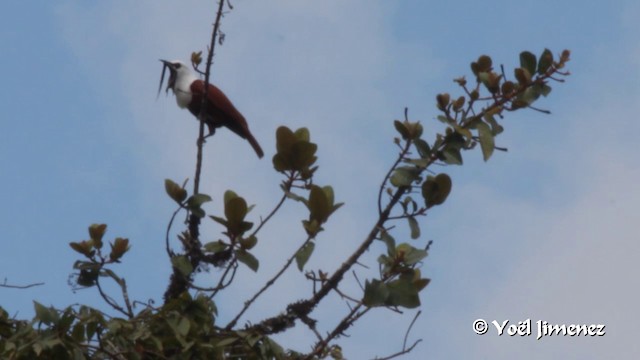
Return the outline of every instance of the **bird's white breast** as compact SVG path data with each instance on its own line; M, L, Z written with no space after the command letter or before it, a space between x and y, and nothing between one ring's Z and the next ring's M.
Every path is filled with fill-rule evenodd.
M174 94L175 94L177 103L180 108L187 108L191 102L192 98L191 85L196 79L191 73L186 66L183 65L178 71L176 80L174 88Z
M179 107L181 108L185 108L190 104L192 99L192 95L190 89L189 90L185 90L177 88L176 88L174 92L176 97L176 101Z

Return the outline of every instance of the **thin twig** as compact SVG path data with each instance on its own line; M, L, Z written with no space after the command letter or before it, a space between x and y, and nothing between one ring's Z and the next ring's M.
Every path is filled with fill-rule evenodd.
M381 358L376 357L374 360L389 360L406 354L410 352L421 342L422 342L422 339L419 339L413 343L410 347L391 355Z
M130 299L128 294L128 290L126 285L126 281L123 277L122 282L122 284L118 284L121 286L123 298L129 314L133 317L133 310Z
M238 265L237 262L237 258L234 257L230 263L225 270L219 281L217 286L213 290L212 294L209 296L212 300L220 290L225 288L229 286L235 276ZM233 270L231 273L231 278L225 284L225 280L231 270Z
M3 283L1 285L0 283L0 287L6 288L25 289L37 286L41 286L45 284L44 282L34 283L26 285L11 285L7 283L7 279L5 278Z
M299 251L300 251L313 239L309 236L303 243L287 260L282 268L255 294L248 300L244 304L243 308L225 328L227 331L233 328L241 317L248 309L257 298L276 282L281 275L287 270L295 258Z
M386 186L386 184L390 177L392 173L399 164L403 159L408 149L402 149L401 151L402 155L398 157L395 163L392 165L382 181L378 195L378 214L381 215L382 213L382 195ZM406 122L408 120L408 108L405 107L404 113Z
M126 310L116 303L114 299L113 299L108 295L104 292L100 284L99 279L95 279L97 280L95 282L101 296L111 307L120 312L129 318L133 318L133 314L128 313Z
M421 315L421 311L418 311L414 317L407 330L405 334L404 340L403 343L403 350L406 349L407 339L408 341L408 336L411 330L411 329L419 316Z
M220 22L224 5L224 0L219 0L219 6L217 12L208 53L206 65L203 94L199 117L200 123L198 142L198 150L196 172L194 182L194 194L198 194L202 161L202 149L204 142L204 127L205 123L203 120L202 115L206 113L208 92L210 75L217 35L219 30Z
M204 128L203 113L205 115L208 103L207 99L209 84L210 73L218 31L225 1L219 0L219 4L213 29L207 58L202 102L198 116L200 124L197 145L197 155L196 168L194 182L194 195L199 194L199 187L201 175L203 153L204 137ZM201 219L192 213L189 217L189 223L188 225L190 245L185 247L186 253L194 270L198 269L202 258L201 245L199 238L199 227ZM165 301L175 298L188 289L193 275L185 276L180 273L178 269L174 267L169 286L165 293ZM170 251L167 244L168 253Z
M174 252L171 250L169 237L171 228L176 216L182 209L182 207L177 208L172 215L168 225L167 228L165 236L165 245L167 254L171 259L174 255Z
M318 341L314 347L313 351L306 356L303 360L309 360L313 359L324 351L329 345L332 340L338 336L343 335L346 330L356 321L368 312L372 308L368 307L361 311L360 312L360 308L364 305L360 303L355 306L356 307L351 308L349 312L324 339Z
M259 231L273 216L280 208L283 204L287 198L287 193L290 192L296 177L295 178L295 173L290 173L288 179L284 182L285 191L283 195L277 204L264 220L262 220L256 229L252 232L250 236L255 236Z

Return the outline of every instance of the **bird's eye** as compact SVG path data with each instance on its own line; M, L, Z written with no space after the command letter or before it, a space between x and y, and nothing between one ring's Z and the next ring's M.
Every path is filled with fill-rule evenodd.
M178 70L181 66L181 64L179 63L175 63L176 70L177 68Z

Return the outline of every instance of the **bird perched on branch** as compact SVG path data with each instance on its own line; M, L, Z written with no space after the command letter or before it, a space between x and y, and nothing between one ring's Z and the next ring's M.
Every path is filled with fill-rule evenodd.
M201 118L207 126L209 131L208 137L213 135L216 129L223 126L226 127L250 143L259 158L263 157L264 153L257 141L250 132L248 125L244 117L235 107L225 94L216 86L208 84L206 104ZM197 78L184 63L177 61L160 60L164 65L158 94L160 92L164 78L164 74L167 67L170 71L170 74L166 90L171 89L175 95L177 103L180 108L187 108L197 119L200 115L205 86L204 81Z

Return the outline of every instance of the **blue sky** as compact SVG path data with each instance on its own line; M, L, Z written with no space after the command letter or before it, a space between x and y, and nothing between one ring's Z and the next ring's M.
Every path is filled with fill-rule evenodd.
M640 87L639 5L635 2L519 1L390 1L235 1L222 26L227 39L217 54L212 78L243 112L267 156L260 162L247 144L228 131L221 131L206 145L203 190L215 198L208 210L219 213L223 191L231 188L257 205L253 216L265 215L279 196L278 179L269 160L274 152L274 133L277 126L308 127L320 148L317 184L333 184L337 199L346 203L325 228L308 268L332 271L363 238L374 221L376 190L395 154L392 121L401 117L405 105L431 136L441 129L435 120L435 94L458 91L450 79L469 74L469 62L486 53L510 69L521 50L572 49L571 76L538 105L552 111L551 116L528 111L508 115L497 144L510 148L484 164L480 152L466 153L464 166L442 168L454 178L450 199L421 220L423 239L436 241L422 271L433 281L421 295L423 312L409 338L424 340L406 359L563 357L581 359L639 357L636 326L639 295L637 230L640 168L637 140ZM192 1L168 4L155 1L80 3L70 1L8 4L0 15L2 58L0 169L0 276L14 285L45 281L45 286L24 290L0 289L0 305L21 318L32 316L32 300L61 307L74 303L101 304L93 289L73 293L66 283L76 256L66 243L87 238L86 226L100 221L109 224L108 237L130 237L133 248L117 269L127 279L133 299L160 301L170 272L164 248L164 232L174 204L164 195L163 180L192 178L197 124L189 113L179 110L172 95L155 99L162 58L187 60L191 50L205 50L213 17L213 1ZM237 311L243 301L284 262L283 257L303 240L299 204L288 204L262 235L256 253L262 261L259 275L242 270L235 286L217 302L224 318ZM413 313L402 316L382 310L363 320L340 343L349 359L365 359L397 352ZM499 337L494 331L479 337L470 328L475 318L516 322L528 319L564 324L606 324L605 337ZM293 271L244 318L254 322L279 312L289 299L305 297L311 290L301 274ZM335 297L313 314L330 327L346 306ZM312 336L299 327L279 340L303 351L313 342ZM208 223L203 232L213 240L220 229ZM382 248L375 248L366 260L372 266ZM358 288L352 278L346 289Z

